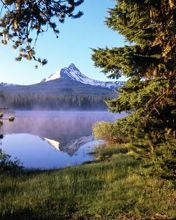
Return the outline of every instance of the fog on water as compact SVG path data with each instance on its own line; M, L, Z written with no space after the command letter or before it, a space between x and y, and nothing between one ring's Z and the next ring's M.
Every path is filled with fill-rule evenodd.
M113 122L118 118L124 117L125 114L115 114L105 111L42 111L37 110L33 111L14 111L15 121L11 123L7 121L5 121L1 129L1 133L4 137L1 141L1 148L7 153L20 160L26 168L54 168L65 167L69 165L76 165L84 162L94 160L93 155L88 155L95 147L97 143L93 140L92 131L92 127L96 122L103 121Z

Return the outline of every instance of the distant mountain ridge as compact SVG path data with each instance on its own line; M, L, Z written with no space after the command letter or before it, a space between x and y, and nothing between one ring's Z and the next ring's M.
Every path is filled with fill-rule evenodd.
M60 70L46 79L43 80L39 83L31 85L19 85L0 83L0 107L4 107L4 106L15 109L54 109L58 110L67 109L106 109L105 100L114 98L117 94L116 90L124 83L122 82L104 82L96 80L91 79L86 76L80 72L78 68L73 64Z
M118 81L114 82L107 81L105 82L92 79L81 73L79 69L72 63L67 67L63 68L55 73L50 75L47 79L44 79L40 82L46 82L54 80L57 80L61 78L65 79L70 80L76 81L86 85L99 86L104 88L113 89L113 90L122 85L123 83L122 81Z

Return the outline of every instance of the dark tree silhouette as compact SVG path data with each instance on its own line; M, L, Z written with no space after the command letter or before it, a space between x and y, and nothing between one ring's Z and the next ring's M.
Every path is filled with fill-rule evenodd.
M137 142L139 149L140 155L143 149L145 157L150 159L150 163L157 161L161 166L162 171L165 163L167 166L166 174L170 169L171 160L173 161L172 166L176 174L176 162L172 160L175 158L176 142L176 75L176 4L174 0L129 0L117 0L114 8L109 10L109 16L106 20L106 24L112 29L117 31L125 37L127 41L133 43L124 47L116 48L94 49L93 58L95 65L99 67L111 77L118 78L123 75L129 78L120 90L118 97L108 102L109 109L113 112L118 112L128 111L130 114L124 119L118 120L115 126L123 131L125 137L128 136L133 144ZM117 128L117 136L119 131Z

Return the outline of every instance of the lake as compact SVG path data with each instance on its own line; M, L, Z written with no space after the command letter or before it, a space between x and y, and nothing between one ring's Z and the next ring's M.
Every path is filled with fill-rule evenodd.
M13 113L15 116L15 121L11 122L5 121L0 133L4 135L0 142L0 148L6 153L12 156L12 160L18 159L25 169L50 169L61 168L81 164L85 162L94 160L94 156L91 153L97 145L103 143L103 141L95 141L92 136L92 125L99 121L113 121L124 116L124 114L114 114L104 111L17 111Z

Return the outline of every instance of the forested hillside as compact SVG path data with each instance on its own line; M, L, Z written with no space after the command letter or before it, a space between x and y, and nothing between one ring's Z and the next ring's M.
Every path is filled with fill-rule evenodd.
M112 98L116 93L112 94L112 90L99 87L95 87L90 85L86 85L76 82L62 79L52 81L28 86L11 85L7 85L1 84L0 89L0 106L5 107L17 109L71 109L69 108L76 109L106 109L105 100Z

